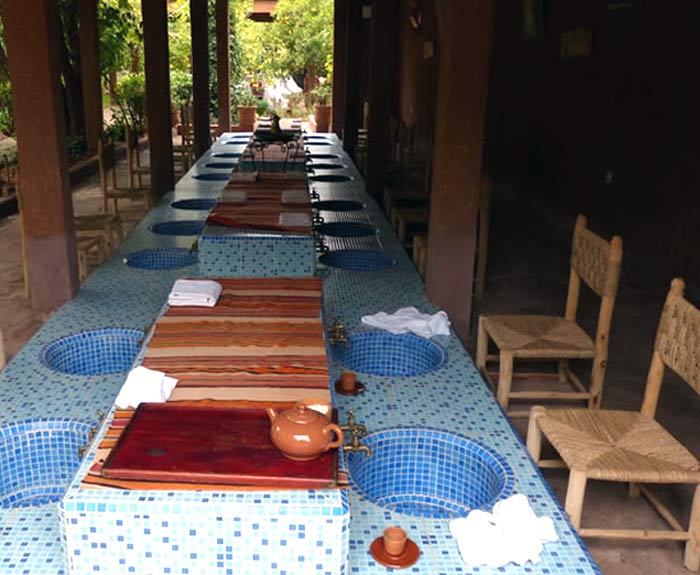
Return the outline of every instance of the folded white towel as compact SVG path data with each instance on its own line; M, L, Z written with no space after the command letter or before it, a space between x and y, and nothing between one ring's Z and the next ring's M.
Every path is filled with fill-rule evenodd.
M543 549L543 543L557 541L558 537L552 520L548 517L537 517L525 495L517 494L495 504L492 513L477 510L471 511L466 518L458 518L450 522L450 532L457 541L461 557L466 564L473 567L481 565L486 565L493 568L499 568L511 562L522 565L530 561L534 564L538 563Z
M116 406L120 409L125 409L130 407L135 408L142 402L157 403L165 402L170 396L178 380L174 378L166 376L163 372L148 369L142 366L138 366L130 371L126 381L123 385L115 401Z
M284 190L282 193L282 200L283 204L289 204L310 203L310 198L308 190L299 189L297 190Z
M247 194L245 191L235 190L224 190L221 195L219 199L221 202L232 203L247 203Z
M168 304L171 306L198 306L211 307L215 306L222 292L222 286L217 282L210 280L194 280L178 279L174 284L168 298Z
M307 213L285 212L281 212L279 216L279 225L286 227L311 227L312 224L311 215Z
M390 315L385 312L379 312L375 314L363 316L361 320L364 324L375 327L397 334L411 332L422 337L428 338L438 335L450 335L450 324L447 314L442 310L431 315L419 312L415 307L399 308L395 313Z

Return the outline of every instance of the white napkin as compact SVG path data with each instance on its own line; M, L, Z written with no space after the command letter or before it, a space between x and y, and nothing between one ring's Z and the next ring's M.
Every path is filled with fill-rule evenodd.
M136 408L141 402L158 403L165 402L170 396L178 380L167 376L162 372L139 366L130 371L126 381L123 385L115 401L116 406L120 409L124 409L130 407Z
M247 194L245 191L235 190L224 190L221 195L219 199L220 201L230 203L247 203Z
M543 543L557 541L558 537L552 519L545 516L537 517L525 495L517 494L495 504L492 513L476 510L471 511L467 517L455 519L450 522L450 532L457 541L461 557L466 564L473 567L483 565L495 568L501 567L511 562L522 565L530 561L534 564L538 564L543 547Z
M282 193L282 204L297 204L302 203L302 204L310 202L310 197L308 191L301 189L296 190L284 190Z
M175 281L168 298L168 304L171 306L198 306L211 307L215 306L222 292L222 286L217 282L210 280L193 280L179 279Z
M286 212L281 212L279 216L279 225L286 227L311 227L312 223L310 214L306 213Z
M429 338L436 335L450 335L450 324L447 314L442 310L431 315L419 312L415 307L399 308L395 313L390 315L383 311L372 315L366 315L361 318L362 323L388 331L394 334L398 334L410 332L422 337Z

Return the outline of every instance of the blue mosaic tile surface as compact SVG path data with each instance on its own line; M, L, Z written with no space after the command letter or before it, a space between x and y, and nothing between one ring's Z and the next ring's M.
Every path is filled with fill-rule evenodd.
M101 555L109 566L108 573L330 573L366 575L390 572L373 561L368 547L387 525L401 525L421 549L421 557L409 571L416 574L493 573L489 568L469 570L462 563L445 518L417 517L376 505L353 488L346 492L300 491L237 493L196 492L106 491L86 493L73 482L58 514L54 503L15 509L0 509L0 572L9 574L52 575L68 573L58 525L75 520L79 528L62 542L73 551L70 561L74 573L98 573L81 549ZM110 326L144 330L158 317L174 279L198 275L197 265L161 270L131 268L122 261L131 253L146 249L191 248L193 237L151 234L148 227L159 222L205 218L205 213L177 210L169 205L180 199L215 198L224 184L220 181L196 181L192 175L206 171L201 164L210 160L208 153L147 216L112 256L83 285L77 297L58 310L0 374L0 425L50 414L52 418L93 419L97 409L108 411L124 379L124 374L89 376L58 373L41 364L40 351L53 340L82 331ZM524 569L531 573L598 574L597 568L456 337L433 338L446 352L448 361L441 369L418 376L383 376L361 374L367 391L358 396L335 396L339 412L351 409L372 434L402 426L452 431L477 441L501 456L513 472L514 490L528 495L535 512L553 517L561 542L546 545L540 564ZM354 168L348 168L355 179L341 183L317 182L312 185L322 200L361 200L368 205L362 213L380 231L375 238L338 238L338 249L371 239L375 250L384 250L398 265L370 272L324 267L324 316L328 325L338 316L353 334L371 331L359 322L362 315L414 305L426 313L436 310L426 299L420 279L374 202L364 194L362 180ZM317 556L294 557L291 543L303 533L320 549ZM241 152L243 144L218 142L212 152ZM326 146L312 145L317 152L344 154L333 137ZM333 551L339 540L349 550L347 563ZM92 525L79 521L88 514L99 512L101 521ZM261 523L275 519L280 527L260 530ZM521 573L525 570L508 565L497 573ZM242 545L247 549L240 562L232 550ZM331 364L332 378L340 377L341 364ZM143 531L153 528L158 525L151 539ZM319 528L316 518L332 522ZM77 473L85 473L89 455ZM172 518L186 530L173 529ZM202 525L215 526L204 532L197 531ZM130 527L133 543L125 542ZM130 518L129 528L119 515Z

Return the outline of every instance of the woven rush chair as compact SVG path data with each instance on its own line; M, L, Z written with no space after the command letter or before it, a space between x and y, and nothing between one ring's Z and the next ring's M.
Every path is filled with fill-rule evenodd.
M150 176L150 166L141 164L139 141L138 133L127 123L125 126L125 139L129 188L136 193L140 190L147 189L142 180L146 176Z
M562 409L546 409L540 405L532 408L527 437L527 448L540 467L567 467L570 471L565 506L574 526L581 536L685 541L685 567L696 572L700 566L700 464L696 456L692 454L654 419L665 369L669 368L700 395L700 311L683 298L684 282L678 278L673 280L662 313L657 333L642 406L639 412L608 410ZM644 495L670 526L670 530L603 529L581 528L581 517L587 479L630 483L630 496ZM695 484L688 530L684 528L649 488L647 484ZM543 434L564 461L540 459Z
M579 215L576 221L572 245L569 286L564 316L524 315L482 315L479 319L476 360L477 366L496 392L498 401L510 417L525 417L530 413L526 410L508 410L511 399L526 400L586 400L590 409L600 407L608 354L609 331L618 285L622 254L622 239L617 235L609 242L587 229L585 216ZM591 338L576 321L580 290L582 281L601 298L595 338ZM512 390L514 377L524 379L548 379L567 384L572 388L565 391L548 389L536 390ZM556 374L525 372L514 374L514 362L520 360L556 361L559 367ZM589 387L584 385L568 366L570 359L593 359ZM488 361L496 361L500 364L496 386L487 367ZM493 341L498 350L498 355L488 355L489 340Z

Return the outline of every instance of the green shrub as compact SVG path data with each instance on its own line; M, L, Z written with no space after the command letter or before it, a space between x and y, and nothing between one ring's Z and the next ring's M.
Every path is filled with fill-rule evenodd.
M143 132L145 124L145 80L143 74L127 74L117 82L117 97L120 115L122 120L128 122L139 133Z
M193 90L192 74L178 70L171 70L170 75L171 99L174 108L189 104L192 98Z

